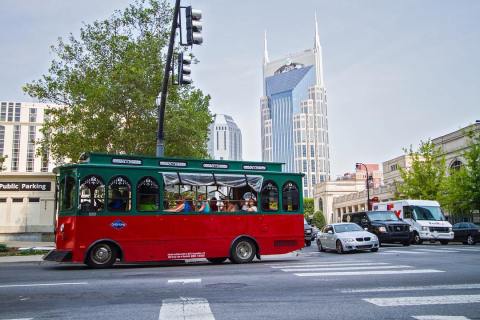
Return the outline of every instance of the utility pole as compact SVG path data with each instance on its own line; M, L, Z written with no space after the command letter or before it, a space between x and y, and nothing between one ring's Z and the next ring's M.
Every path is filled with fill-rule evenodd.
M370 200L369 183L369 177L368 168L365 164L361 163L356 163L356 167L358 170L361 166L365 166L364 167L366 171L366 179L367 197L367 202L366 211L372 210L371 209L370 204Z

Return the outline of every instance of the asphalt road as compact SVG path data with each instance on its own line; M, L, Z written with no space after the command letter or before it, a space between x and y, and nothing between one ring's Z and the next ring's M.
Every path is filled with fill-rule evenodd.
M83 266L51 263L0 263L0 320L9 319L200 319L421 319L480 319L480 246L448 245L426 245L408 247L396 246L382 247L378 253L359 253L339 255L335 253L319 253L314 245L298 253L280 257L263 257L262 261L244 265L229 264L213 265L206 262L171 265L120 265L107 270L91 270Z

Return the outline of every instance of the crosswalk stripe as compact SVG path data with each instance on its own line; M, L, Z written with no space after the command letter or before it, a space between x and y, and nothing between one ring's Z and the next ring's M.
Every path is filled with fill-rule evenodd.
M379 287L375 288L355 289L351 289L341 290L342 293L357 293L380 292L386 292L409 291L414 291L437 290L455 290L476 289L480 289L480 282L475 284L465 284L443 285L419 286L394 287Z
M162 304L158 320L215 320L207 300L202 298L192 298L182 297L179 299L166 299L162 301Z
M336 261L328 262L299 262L291 263L287 264L290 266L295 265L301 265L322 264L333 264L352 263L369 263L373 261L369 260L340 260L342 261L337 260ZM287 261L282 263L270 263L264 264L267 266L273 267L286 265Z
M461 251L474 252L480 252L480 249L468 248L453 248L451 249ZM446 250L445 249L442 249L442 250ZM447 250L448 250L450 249L446 249Z
M200 283L201 281L200 277L195 279L172 279L168 280L168 283L180 283L184 284L191 283Z
M423 315L421 316L412 316L412 318L419 320L470 320L469 318L462 316L452 316L434 315Z
M416 251L428 252L441 253L451 253L460 252L455 250L450 250L440 249L442 250L434 249L413 249Z
M305 273L295 273L296 276L304 277L323 276L341 276L364 275L390 275L395 274L393 275L406 274L414 274L435 273L444 272L444 271L433 269L415 269L411 270L379 270L357 271L333 272L317 273L319 272Z
M393 266L373 266L359 267L355 266L351 267L337 267L329 268L331 267L321 268L315 268L293 269L281 269L282 271L287 272L302 272L323 271L337 271L358 270L362 270L383 269L397 269L412 268L411 266L401 265L397 265Z
M296 268L317 267L333 267L352 266L370 266L379 265L377 266L383 265L387 265L390 263L329 263L331 264L323 263L314 263L316 264L292 265L272 266L271 268L277 269L292 268Z
M461 304L476 303L480 302L480 294L476 294L474 295L453 295L431 296L400 297L376 298L367 298L363 300L378 306L409 306L430 305L453 304Z

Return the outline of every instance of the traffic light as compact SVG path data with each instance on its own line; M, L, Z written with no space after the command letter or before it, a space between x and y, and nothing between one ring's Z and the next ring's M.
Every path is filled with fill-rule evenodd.
M187 84L191 84L192 80L190 76L191 72L191 58L189 55L185 55L182 51L178 56L178 82L180 85Z
M203 44L203 38L201 34L202 28L201 17L202 19L202 14L201 10L194 9L190 6L186 8L186 21L187 43L188 45L199 44Z

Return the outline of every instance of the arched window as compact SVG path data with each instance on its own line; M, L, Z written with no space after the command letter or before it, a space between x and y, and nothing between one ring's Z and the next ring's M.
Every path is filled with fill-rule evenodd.
M159 210L159 187L158 183L154 178L150 177L144 177L138 182L137 187L137 202L136 207L138 211L155 211Z
M283 211L297 211L299 208L299 193L297 185L293 182L289 181L283 185L282 192L282 203Z
M128 179L124 176L117 176L112 178L109 182L108 187L108 197L107 201L108 205L108 210L113 211L129 211L131 207L131 185Z
M460 169L463 165L463 164L460 160L456 160L452 162L450 166L450 170L453 171L455 170L456 171Z
M94 175L89 175L82 180L80 186L80 207L82 212L94 212L103 211L104 207L105 185L101 177Z
M261 207L263 211L277 211L278 209L278 188L276 184L272 181L266 181L263 186L261 192Z

